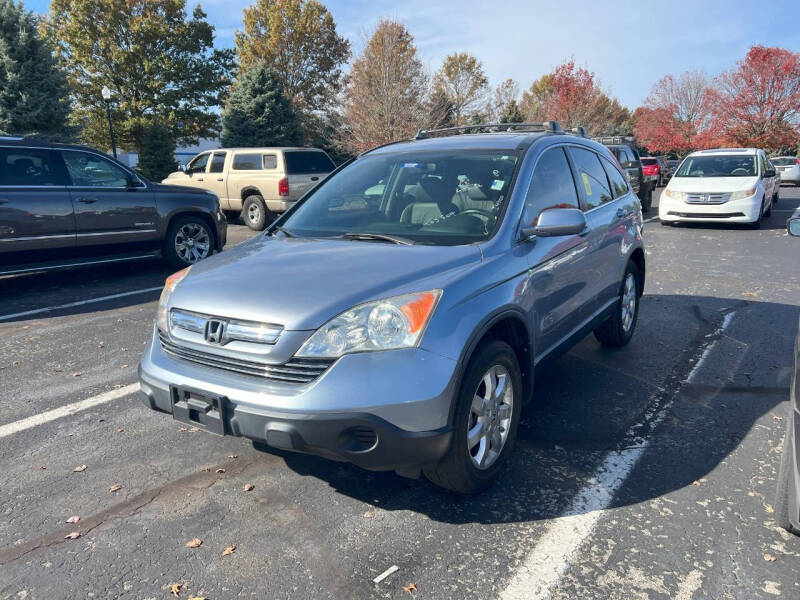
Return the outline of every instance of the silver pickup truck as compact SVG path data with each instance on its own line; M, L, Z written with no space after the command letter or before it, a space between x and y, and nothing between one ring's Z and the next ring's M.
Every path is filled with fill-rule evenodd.
M247 226L255 230L262 230L275 219L275 214L284 212L297 200L326 177L336 166L324 151L313 148L272 148L231 148L206 151L195 156L184 169L171 173L162 184L200 187L215 193L219 198L221 208L234 218L240 215Z

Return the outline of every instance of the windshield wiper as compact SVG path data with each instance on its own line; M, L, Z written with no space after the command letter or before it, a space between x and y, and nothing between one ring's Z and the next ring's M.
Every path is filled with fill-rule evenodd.
M382 241L394 243L400 245L412 245L416 242L407 238L391 235L377 233L357 232L348 232L339 236L339 238L368 241Z
M273 236L275 232L278 231L282 232L286 237L297 237L297 236L281 226L274 226L270 231L271 236L272 234Z

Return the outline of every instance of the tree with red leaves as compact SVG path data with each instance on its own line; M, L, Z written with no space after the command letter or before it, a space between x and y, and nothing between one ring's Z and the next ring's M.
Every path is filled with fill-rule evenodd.
M726 144L775 150L796 146L800 138L800 54L778 47L752 46L745 57L732 69L720 75L715 82L717 90L711 96L715 125Z
M594 73L582 67L576 67L572 59L559 65L551 72L533 83L530 89L523 94L521 109L527 120L537 121L556 120L564 127L584 126L593 134L629 133L630 111L603 91L596 81Z

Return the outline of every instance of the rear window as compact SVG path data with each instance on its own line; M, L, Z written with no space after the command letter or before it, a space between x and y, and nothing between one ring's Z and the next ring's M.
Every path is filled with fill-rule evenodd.
M771 159L772 163L777 166L788 166L798 164L798 158L788 157L786 158L775 158Z
M249 153L247 154L236 154L233 159L233 164L232 166L234 170L262 170L262 155L259 153Z
M641 161L642 165L650 166L658 164L658 163L657 159L653 158L642 158Z
M293 151L286 151L284 154L287 174L305 174L328 173L334 170L334 165L330 158L323 152Z

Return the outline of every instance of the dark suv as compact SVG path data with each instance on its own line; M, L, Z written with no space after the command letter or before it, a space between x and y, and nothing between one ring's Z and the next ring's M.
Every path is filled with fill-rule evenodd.
M39 271L117 261L136 260L160 255L176 267L185 267L222 249L226 239L226 221L215 194L206 191L152 183L123 165L100 152L87 147L20 140L0 140L0 275Z
M651 206L653 186L645 177L640 156L636 148L632 137L626 136L595 137L596 141L609 148L625 171L636 194L640 200L643 212L648 212Z

